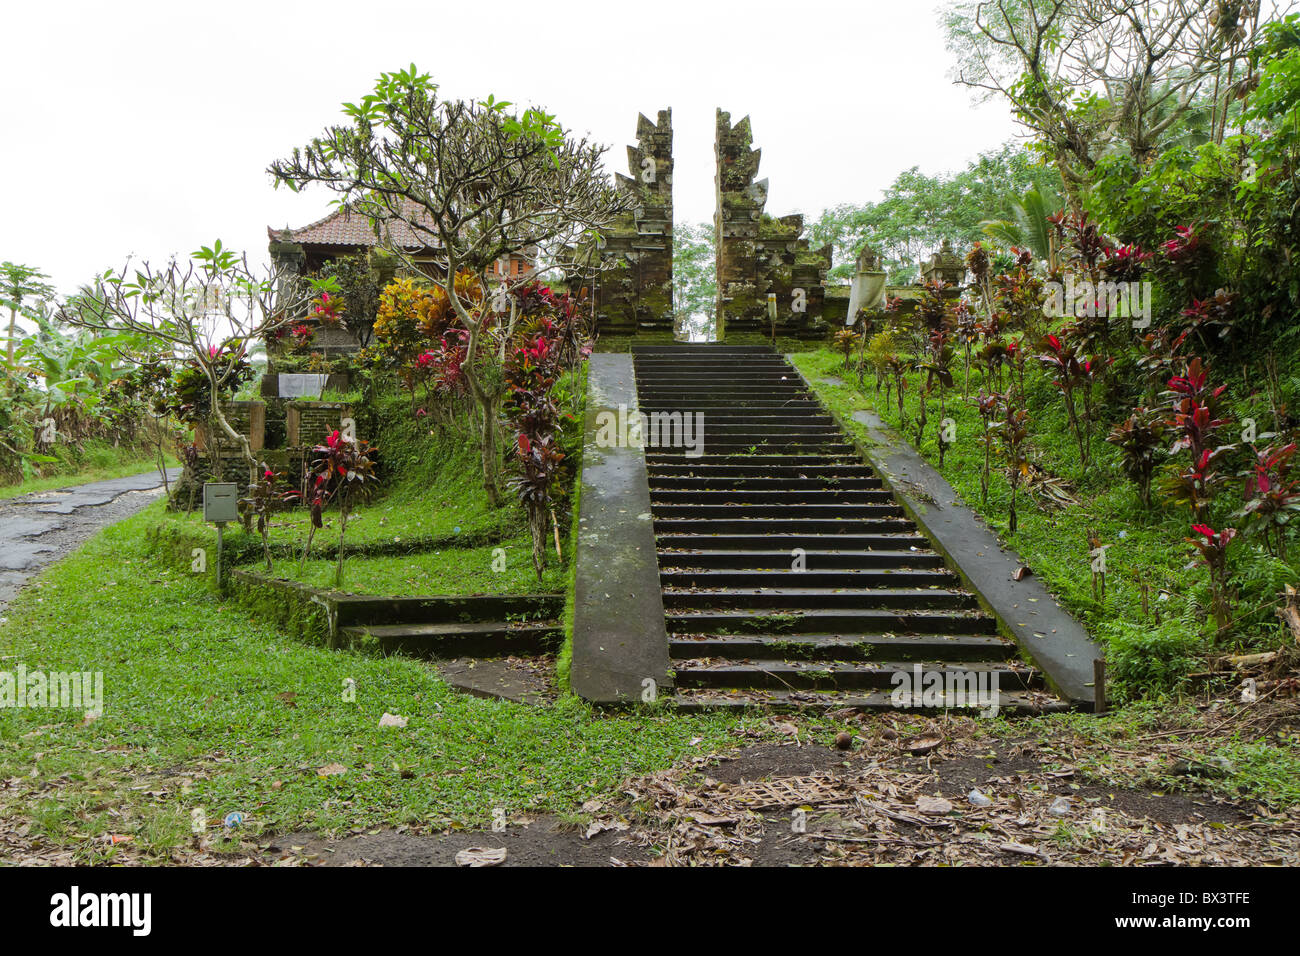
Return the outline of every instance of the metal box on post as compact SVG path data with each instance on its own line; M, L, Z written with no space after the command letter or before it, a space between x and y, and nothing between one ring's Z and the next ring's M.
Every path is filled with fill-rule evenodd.
M205 482L203 488L203 517L205 522L221 523L238 521L238 486L234 483Z
M217 591L221 591L223 586L222 569L223 534L225 523L239 521L238 502L238 485L234 483L204 482L203 515L205 522L216 523L217 531L216 581Z

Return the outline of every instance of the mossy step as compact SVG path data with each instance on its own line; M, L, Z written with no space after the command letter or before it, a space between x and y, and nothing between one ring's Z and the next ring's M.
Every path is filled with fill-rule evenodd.
M658 555L660 568L689 570L721 569L725 572L746 569L768 570L789 568L794 560L790 551L761 550L718 550L685 549L681 550L659 550ZM849 569L856 571L875 569L894 569L900 571L913 568L946 569L942 556L932 551L891 550L867 551L808 550L801 556L805 567L818 570Z
M671 609L665 616L671 633L702 633L747 635L781 633L787 634L840 632L849 633L948 634L996 634L996 624L993 618L974 610L917 610L913 611L844 609L804 609L794 613L759 614L748 610L705 610Z
M844 661L889 659L909 662L924 661L991 661L1015 658L1019 650L1014 643L993 635L960 635L926 634L917 635L812 633L804 634L758 634L748 635L675 633L670 635L670 654L677 659L719 658L730 659L746 659L779 657L785 660L839 660Z
M914 701L904 694L900 703L891 691L850 691L729 690L693 689L677 692L671 700L675 709L685 713L756 710L768 712L829 712L847 709L897 711L901 709L928 714L938 714L953 707L927 704L923 694ZM999 693L998 712L1021 716L1029 716L1068 710L1068 705L1046 693L1009 691Z
M916 588L892 587L827 588L805 587L724 587L705 589L678 589L668 585L663 592L664 607L671 613L683 609L713 609L734 608L757 609L786 609L799 612L838 609L864 610L877 609L923 610L942 609L974 609L978 604L970 593L956 589L935 586ZM798 575L792 575L790 580L797 580Z
M554 622L521 625L506 621L464 623L352 626L340 629L340 635L345 645L358 649L377 649L387 653L398 653L430 659L546 654L558 651L564 640L563 629Z
M917 662L893 661L875 662L789 661L778 659L753 659L745 661L677 661L674 670L677 690L693 688L808 688L812 689L889 688L896 686L899 673L913 675ZM950 680L957 686L985 687L998 692L1040 690L1045 686L1041 675L1031 667L1004 662L971 661L956 663L933 663L922 671L942 676L946 687Z

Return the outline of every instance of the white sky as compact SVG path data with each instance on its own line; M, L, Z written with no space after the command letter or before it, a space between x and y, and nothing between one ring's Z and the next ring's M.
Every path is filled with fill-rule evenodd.
M201 5L175 2L3 2L0 14L0 258L42 268L63 292L133 255L160 260L221 238L259 262L266 258L266 224L299 226L325 215L332 193L273 191L264 167L340 117L339 103L363 96L378 73L414 62L454 98L487 96L544 106L567 126L610 146L609 167L626 172L625 145L634 140L636 115L671 106L674 113L675 199L678 222L712 219L714 107L752 118L756 145L764 152L760 174L772 180L767 212L816 214L828 204L873 200L905 168L917 164L926 172L953 171L1017 133L1002 103L978 106L946 77L950 66L931 0L732 2L661 0L495 0L489 4L241 0Z

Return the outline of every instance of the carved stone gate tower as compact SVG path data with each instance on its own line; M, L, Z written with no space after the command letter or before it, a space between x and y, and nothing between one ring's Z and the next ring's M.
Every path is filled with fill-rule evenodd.
M762 152L753 148L749 117L732 126L729 114L719 109L716 118L716 210L714 219L717 279L717 339L722 340L728 330L767 334L772 328L772 312L779 335L814 338L824 334L825 277L831 266L831 246L811 251L801 214L774 219L764 212L768 190L767 179L755 181ZM617 174L617 184L634 198L634 208L602 233L602 271L597 283L596 317L602 333L674 332L673 272L672 133L671 110L661 110L655 124L643 115L638 116L637 145L628 147L629 175Z
M629 176L617 174L617 185L635 197L635 208L604 232L602 256L607 266L599 278L596 306L599 328L605 333L632 334L643 331L674 331L672 242L673 232L672 175L673 171L671 109L659 111L656 124L642 115L638 116L637 145L628 147Z
M775 310L777 334L804 337L819 337L824 334L825 277L831 266L831 245L811 251L809 241L803 237L803 216L791 215L775 219L764 212L768 191L768 180L755 181L762 150L753 149L750 118L745 117L732 127L729 112L716 110L716 172L715 251L717 267L716 336L722 341L727 331L768 332L772 327L771 310Z

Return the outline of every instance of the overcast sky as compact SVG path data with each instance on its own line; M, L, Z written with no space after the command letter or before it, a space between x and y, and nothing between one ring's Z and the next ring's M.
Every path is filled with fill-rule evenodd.
M272 189L264 168L340 116L339 103L364 95L378 73L414 62L454 98L487 95L545 107L570 128L611 146L609 167L626 172L625 145L634 139L637 113L674 109L677 221L712 219L714 107L752 118L755 142L763 151L760 175L770 177L769 213L817 212L838 202L873 200L906 167L949 172L1017 134L1003 104L973 105L966 89L952 85L934 3L895 0L744 2L649 0L494 0L488 3L281 2L17 2L5 0L0 19L0 184L0 258L40 267L66 292L131 254L159 260L220 238L259 261L266 259L266 225L302 225L326 214L331 193L311 188L297 195Z

